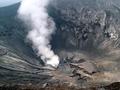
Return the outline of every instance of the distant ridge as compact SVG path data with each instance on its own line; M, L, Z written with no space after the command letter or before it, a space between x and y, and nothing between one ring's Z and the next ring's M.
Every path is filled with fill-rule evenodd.
M3 17L8 16L12 16L16 15L18 7L19 7L20 3L18 3L8 6L4 7L0 7L0 17L2 17L5 16Z

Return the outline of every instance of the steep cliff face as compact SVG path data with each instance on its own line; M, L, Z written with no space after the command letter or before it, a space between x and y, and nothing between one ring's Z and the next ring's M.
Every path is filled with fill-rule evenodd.
M42 85L45 86L52 83L52 85L56 83L60 84L64 82L70 85L75 85L83 87L89 87L93 86L98 87L102 85L107 85L114 82L119 82L120 68L119 64L120 62L120 28L119 30L120 24L120 0L54 0L48 8L48 13L54 20L56 24L56 32L53 36L51 42L53 50L54 48L55 53L59 55L61 60L58 68L56 71L44 70L43 64L39 58L37 58L29 43L26 43L26 36L27 30L21 21L16 17L19 4L13 5L14 6L5 7L0 9L0 80L0 84L6 84L6 85L11 83L15 84L19 82L19 84L29 84L29 83Z
M97 0L93 1L85 0L86 1L80 0L81 1L74 0L76 1L69 0L67 1L60 1L55 4L51 7L50 13L51 15L54 19L56 23L57 27L56 35L55 37L56 39L52 41L54 42L55 41L57 45L54 47L58 47L56 46L66 49L66 48L68 49L79 50L83 50L87 51L92 50L92 51L101 50L107 50L113 48L118 48L120 47L119 42L119 36L120 32L119 27L120 22L119 21L119 13L120 15L119 7L112 1L101 1ZM105 5L102 4L104 3ZM58 41L57 39L58 38ZM62 42L64 43L61 43Z
M52 43L55 50L59 55L61 57L61 61L65 59L65 60L68 59L68 61L72 59L73 61L75 60L79 60L83 58L95 64L95 65L100 73L99 73L92 75L94 79L94 80L89 82L93 83L92 82L100 83L100 82L104 83L120 81L120 80L117 79L120 73L119 68L119 63L120 55L119 57L120 51L120 28L119 30L120 24L119 16L120 12L119 6L120 1L106 0L107 1L101 0L74 0L67 0L65 1L56 1L56 3L52 3L50 7L48 9L49 13L53 18L56 23L57 28L56 33L53 37Z

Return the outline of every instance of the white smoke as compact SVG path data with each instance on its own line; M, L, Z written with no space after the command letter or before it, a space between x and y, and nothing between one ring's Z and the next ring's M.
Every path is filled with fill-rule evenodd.
M53 21L49 16L47 12L47 7L50 2L50 0L23 0L21 3L21 4L18 11L18 16L27 24L33 29L29 31L28 34L27 38L32 42L32 46L35 51L37 51L37 55L43 60L46 65L52 65L53 67L57 67L59 63L59 57L56 55L54 53L51 49L50 42L51 36L54 32L55 28L55 25Z

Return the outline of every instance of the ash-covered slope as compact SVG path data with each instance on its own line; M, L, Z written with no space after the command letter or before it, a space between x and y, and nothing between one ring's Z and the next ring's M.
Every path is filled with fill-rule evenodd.
M16 84L20 83L22 84L31 82L36 83L43 83L45 79L46 80L52 77L44 73L44 71L42 70L40 70L40 68L42 65L43 64L39 58L37 58L37 57L33 51L30 45L26 43L26 32L27 32L24 25L23 24L17 17L17 10L19 6L19 3L11 6L5 7L0 8L0 85ZM35 73L40 73L39 75Z
M46 83L52 76L55 79L50 82L53 83L59 81L70 83L78 84L79 87L82 84L87 87L88 84L95 85L108 84L114 82L119 82L120 69L119 65L120 61L120 28L119 30L120 24L120 1L118 0L54 0L47 9L50 15L54 20L56 24L56 32L53 36L51 43L54 50L60 57L61 61L58 71L41 70L42 63L40 59L36 57L36 56L31 47L25 40L26 36L27 30L21 21L16 17L19 4L14 5L6 7L0 8L0 68L0 83L6 84L13 83ZM97 69L95 74L89 76L88 82L82 79L78 80L77 77L70 77L70 73L71 75L73 70L70 66L70 64L75 65L72 63L85 59L86 62L82 64L84 68L82 69L87 69L92 64ZM77 63L81 65L81 61ZM6 82L7 79L10 82ZM87 75L89 74L84 74Z
M17 17L17 10L19 6L19 4L14 4L16 5L6 7L0 8L0 41L1 49L2 47L6 49L8 56L9 56L13 57L10 55L14 54L16 54L12 56L16 56L17 58L17 55L20 59L20 56L22 60L22 58L25 59L23 58L27 59L28 56L29 61L27 61L33 63L37 63L40 61L38 60L39 61L35 60L33 62L32 58L35 59L37 59L34 57L36 57L30 46L25 44L25 40L26 34L25 28L22 23L22 22L19 21Z

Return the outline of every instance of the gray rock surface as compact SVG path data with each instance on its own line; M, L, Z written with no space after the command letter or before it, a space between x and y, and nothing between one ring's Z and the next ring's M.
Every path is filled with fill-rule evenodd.
M46 86L50 84L54 85L63 83L64 85L73 86L80 88L87 88L92 87L101 88L101 86L105 86L115 82L120 82L119 76L120 76L120 31L119 26L120 28L120 1L118 0L58 0L54 0L48 8L49 15L53 18L56 24L56 32L53 36L51 43L53 47L52 48L60 57L60 63L59 67L55 70L51 70L47 69L49 67L43 67L44 65L42 61L36 56L29 43L26 43L25 40L27 30L20 20L16 18L17 11L19 4L14 5L8 7L0 8L0 47L5 47L0 49L0 85L8 85L13 86L17 84L38 84L38 86ZM71 77L76 69L75 74L80 74L73 77ZM71 63L75 67L73 68L70 67ZM81 79L78 77L82 75ZM84 76L91 77L89 78L84 77Z

